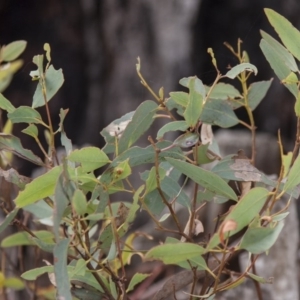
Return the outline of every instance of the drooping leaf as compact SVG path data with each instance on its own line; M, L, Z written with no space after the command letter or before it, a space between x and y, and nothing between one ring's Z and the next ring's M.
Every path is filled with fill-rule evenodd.
M62 86L64 81L64 77L63 74L62 69L56 70L54 68L51 64L50 66L46 71L45 78L46 92L46 96L47 102L51 100ZM45 101L42 89L42 83L40 82L37 86L35 93L34 92L32 107L35 108L40 107L45 105ZM42 79L39 80L41 81Z
M110 161L106 154L100 149L96 147L85 147L83 148L78 150L78 149L75 150L69 154L68 159L73 162L76 162L81 164L82 170L84 172L88 172L93 171L105 165Z
M70 290L70 285L68 273L67 268L67 257L68 253L69 239L64 239L60 241L59 241L57 245L55 246L53 254L54 254L54 271L57 288L57 293L59 298L61 298L65 300L72 300L72 296Z
M75 184L70 179L68 172L65 168L67 167L64 164L64 169L60 174L57 179L54 193L54 197L53 220L53 230L55 234L56 240L57 242L59 239L59 235L60 223L64 214L65 210L71 202L74 195L75 189Z
M167 161L184 174L200 185L217 194L218 195L226 196L230 199L237 200L237 197L235 193L223 179L217 175L211 172L199 167L183 161L178 160L171 158L166 158Z
M46 173L36 178L31 182L27 184L24 190L20 192L15 200L17 207L21 208L33 203L39 200L54 194L55 185L61 171L61 167L57 166L52 169Z
M23 231L24 232L18 232L10 235L5 238L1 241L1 247L5 248L18 246L29 245L33 245L35 244L32 240L33 237L27 232ZM33 233L36 237L37 238L45 242L51 243L52 242L53 244L53 238L54 238L53 234L49 231L43 230L39 231L33 231Z
M151 275L152 274L148 274L136 273L131 279L127 289L126 291L127 293L133 290L135 286L145 280L145 279Z
M45 266L41 267L29 270L25 272L21 275L22 278L26 280L36 280L38 277L47 272L53 272L53 266Z
M288 175L286 183L284 185L283 190L286 191L290 190L297 186L300 182L299 170L300 166L300 155L298 155Z
M264 55L275 73L280 80L284 80L290 73L290 71L289 67L285 64L280 55L275 47L275 46L270 45L266 40L262 39L260 43L260 47ZM297 85L296 83L292 84L283 83L286 88L296 97L297 97L298 90Z
M40 166L44 166L44 164L42 160L38 157L33 154L30 150L24 149L22 145L21 144L20 139L14 136L13 135L0 133L0 150L5 150L14 154L22 158Z
M252 83L249 88L248 100L249 106L250 107L252 111L259 105L261 101L265 96L266 95L273 80L274 79L272 79L268 81L264 81L256 82Z
M19 40L8 44L3 47L1 55L2 60L7 62L12 61L19 57L25 49L27 44L27 42L23 40Z
M190 91L189 92L189 99L188 104L184 113L184 117L186 122L188 126L194 128L198 122L203 108L203 96L196 89L195 85L196 77L194 77L189 81L188 86ZM201 83L203 86L202 82Z
M229 232L228 236L231 236L241 230L251 222L260 211L264 205L269 193L268 189L257 187L252 189L243 197L239 201L230 211L224 220L224 223L228 221L233 220L236 224L236 229ZM206 249L208 250L212 249L218 245L220 241L219 233L217 231L213 236L209 242Z
M4 220L0 225L0 233L4 231L14 219L18 212L18 208L16 208L10 212L5 218Z
M3 94L0 93L0 108L7 111L7 112L11 113L16 109L9 100L4 97Z
M222 100L214 99L208 99L205 104L200 118L203 123L214 125L217 125L223 128L226 128L231 127L238 124L240 122L239 121L233 110L228 103Z
M277 53L280 57L281 59L291 71L296 72L298 71L298 67L296 62L292 54L280 43L271 36L265 32L261 30L260 32L262 37Z
M39 112L32 108L27 106L21 106L17 108L13 111L14 112L8 113L8 117L12 122L13 123L36 123L43 124L41 116L39 113Z
M167 264L177 264L190 259L200 256L205 252L204 248L198 245L189 243L176 243L176 245L172 244L165 244L154 247L146 253L145 258L151 260L160 260Z
M77 189L76 189L72 198L72 206L73 206L75 210L78 215L83 215L86 213L87 207L87 202L86 198L84 194L81 190Z
M119 141L119 153L121 154L137 141L149 128L153 122L155 113L156 113L157 105L154 101L147 100L140 104L136 110L131 120L125 129Z
M186 122L184 121L174 121L169 123L168 123L160 128L157 134L157 135L156 139L158 140L162 138L165 133L172 131L186 131L188 128L188 126Z
M284 17L273 10L268 8L264 8L265 12L270 23L273 27L279 36L281 40L287 49L299 60L300 60L300 32L285 18Z
M236 78L239 74L245 71L252 72L256 75L257 75L257 71L258 73L256 66L253 65L249 63L242 63L238 65L229 70L225 75L227 77L231 79L232 79Z
M274 227L268 227L248 228L242 239L241 243L239 247L240 249L244 249L254 254L259 254L265 252L271 248L274 244L283 228L284 224L282 220Z

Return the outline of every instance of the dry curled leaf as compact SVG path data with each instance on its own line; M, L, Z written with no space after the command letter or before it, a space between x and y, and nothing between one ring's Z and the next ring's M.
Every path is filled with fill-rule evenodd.
M237 227L237 222L233 220L229 219L231 220L227 220L222 223L219 230L219 237L222 244L224 244L225 238L224 239L225 233L226 233L230 231L235 230Z

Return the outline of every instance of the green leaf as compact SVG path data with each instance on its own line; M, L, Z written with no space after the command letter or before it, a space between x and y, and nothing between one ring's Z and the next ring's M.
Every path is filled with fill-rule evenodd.
M76 162L81 164L82 170L84 172L90 172L95 170L105 165L110 162L110 161L106 154L100 149L96 147L87 147L77 150L75 150L69 154L68 159L73 162Z
M300 171L300 156L299 154L288 174L287 180L285 184L284 185L283 190L286 191L290 190L297 186L300 182L299 169Z
M38 277L47 272L51 273L52 271L53 273L53 266L43 266L38 268L32 269L23 273L21 276L23 279L28 280L36 280Z
M186 133L178 137L173 143L175 145L180 147L181 148L189 148L193 146L198 143L199 139L199 135L198 133L186 132Z
M154 101L147 100L140 104L136 110L131 120L125 129L119 141L119 153L121 154L137 141L149 128L153 122L155 113L156 113L157 105Z
M35 244L32 240L33 237L27 232L23 231L24 232L20 232L13 234L12 234L3 239L1 243L1 247L5 248L18 246L33 245ZM49 231L43 230L39 231L33 231L33 234L39 239L45 242L51 243L52 242L53 244L53 238L54 238L53 234Z
M229 232L229 237L241 230L246 226L257 216L264 205L269 193L268 189L257 187L252 189L242 198L239 201L231 210L229 214L226 217L223 222L226 222L230 220L236 221L237 225L236 229ZM219 233L215 233L209 242L206 249L208 251L212 249L217 246L220 242Z
M203 123L220 126L220 127L225 128L231 127L238 124L240 122L239 121L233 110L228 103L222 100L214 99L208 99L205 104L200 118Z
M74 182L70 181L69 174L67 170L65 170L65 166L64 164L64 169L60 174L56 183L55 190L54 200L53 217L53 230L55 234L56 240L58 242L59 238L60 223L64 215L64 213L66 209L70 203L75 191L75 186Z
M83 215L86 213L87 207L87 202L86 198L84 194L81 190L77 189L76 189L72 198L72 206L73 206L75 210L78 215Z
M204 164L210 163L216 159L214 158L209 158L211 157L208 153L208 149L210 145L209 143L207 144L201 144L200 146L196 147L193 148L193 151L196 158L197 156L197 162L199 165Z
M164 134L171 131L186 131L188 128L189 127L185 121L172 121L174 122L170 122L161 127L158 132L157 135L156 139L158 140L162 138L163 138Z
M0 69L0 82L5 81L7 82L7 80L10 82L13 75L20 69L23 64L23 61L21 60L14 60L16 61L5 63L7 64L3 64Z
M300 92L298 92L298 94L296 98L295 106L294 107L295 113L297 117L300 117Z
M189 100L189 94L185 92L172 92L171 91L170 96L174 101L174 102L183 107L186 108L188 104Z
M0 233L4 231L14 219L17 214L19 209L17 208L16 208L10 212L5 218L4 220L0 225Z
M182 78L179 82L181 85L187 88L189 88L189 86L191 83L191 81L195 80L195 84L194 87L195 91L201 95L202 95L202 98L205 98L206 96L206 92L205 87L200 79L195 76L191 76L193 77Z
M231 79L232 79L236 78L239 74L245 71L252 72L256 75L257 75L257 71L258 73L256 66L253 65L249 63L242 63L238 65L229 70L225 75L227 77Z
M115 144L117 136L119 139L131 120L135 112L133 111L126 114L120 118L115 120L102 130L100 133L104 138L106 142L106 144L104 148L103 149L104 152L108 154L114 152L116 147Z
M106 298L105 294L96 290L86 289L85 287L81 288L73 287L71 289L72 296L74 296L77 298L75 299L86 300L99 300L104 299Z
M5 150L14 154L22 158L40 166L44 166L44 164L42 160L38 157L33 154L30 150L24 149L22 145L21 144L20 139L12 135L0 133L0 150Z
M10 113L11 113L16 109L9 100L4 97L3 94L0 93L0 108Z
M262 39L260 43L260 47L264 55L275 73L280 80L284 80L290 73L290 69L286 65L282 59L276 48L269 44L266 40ZM296 83L292 84L283 83L288 90L296 97L297 97L298 90L297 85Z
M264 8L265 12L270 23L277 33L285 46L299 61L300 59L300 32L285 18L273 10L268 8Z
M11 168L7 170L4 170L0 168L0 176L4 178L7 182L10 182L17 186L20 190L24 190L25 187L27 183L28 183L32 180L29 178L19 174L15 169Z
M203 96L196 90L195 86L196 76L189 81L189 82L188 86L190 91L189 94L189 99L188 104L184 113L184 117L186 122L188 126L194 128L198 122L201 114L202 113L203 103Z
M46 92L46 96L47 102L51 100L55 94L56 94L63 84L64 80L62 69L56 70L54 68L51 64L50 66L46 71L45 78ZM45 105L45 101L42 90L42 84L38 83L35 93L34 92L32 107L35 108L40 107Z
M41 116L39 113L39 112L32 108L27 106L21 106L17 108L11 113L8 113L8 117L12 122L13 123L36 123L43 124Z
M296 72L298 71L298 67L296 62L292 54L281 44L271 36L265 32L261 30L260 32L262 37L277 53L277 54L285 64L291 71Z
M166 158L167 161L176 168L184 174L200 185L217 194L218 195L226 196L230 199L237 200L237 196L229 185L222 178L215 174L211 172L199 167L183 161L178 160L171 158Z
M68 273L67 268L67 258L69 243L69 239L63 239L56 245L53 252L54 258L54 271L57 287L57 295L59 299L70 300L72 300L72 296L70 290L70 285Z
M248 228L242 239L241 243L239 247L240 249L244 249L254 254L259 254L265 252L271 248L273 246L277 239L284 226L284 224L281 220L274 228L268 227Z
M205 252L204 248L198 245L189 243L176 243L176 245L172 244L165 244L154 247L146 253L145 258L149 260L160 260L167 264L177 264L184 261L201 256Z
M213 99L226 100L230 98L234 99L235 98L242 98L242 97L239 91L233 86L229 84L223 83L217 83L213 88L209 96L209 99ZM206 93L208 93L211 87L209 86L205 86Z
M131 278L130 282L126 291L127 293L133 290L135 286L143 281L152 274L145 274L139 273L135 273L133 277Z
M148 193L152 191L157 188L157 183L156 168L154 167L152 167L150 171L146 180L146 188L145 193ZM159 177L159 181L162 181L164 178L166 174L165 170L161 168L158 169Z
M8 61L6 62L12 61L19 57L25 49L27 44L27 42L23 40L19 40L11 43L3 47L1 57L3 61Z
M61 166L56 166L46 173L36 178L31 182L27 184L24 190L20 192L15 200L17 207L21 208L26 206L46 197L48 197L54 194L55 185L61 171Z
M10 277L5 279L3 285L4 287L9 288L16 290L20 290L25 288L25 284L18 278L14 277Z
M35 140L38 136L38 129L36 125L32 124L29 125L29 126L21 131L22 132L28 135L33 137Z
M274 79L272 79L268 81L264 81L256 82L252 83L249 88L248 100L249 106L250 107L252 111L260 104L261 100L265 97L268 90L273 80Z

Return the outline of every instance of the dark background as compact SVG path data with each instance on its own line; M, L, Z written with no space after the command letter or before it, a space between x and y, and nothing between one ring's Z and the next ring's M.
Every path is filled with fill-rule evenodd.
M225 72L228 64L232 65L236 63L229 51L223 45L224 40L235 46L239 37L243 40L243 47L249 54L251 62L258 67L259 73L254 80L267 80L274 75L259 49L260 34L258 30L262 29L275 36L267 21L263 8L270 7L287 17L296 27L300 27L300 1L293 0L142 0L0 0L0 45L21 39L28 41L27 49L22 56L24 64L4 94L15 105L30 105L36 84L30 80L29 72L35 68L31 60L34 55L43 53L43 44L47 41L52 47L52 61L56 69L63 68L65 82L60 92L50 103L54 124L59 124L58 113L60 107L71 108L65 122L66 132L75 144L91 143L97 146L103 146L103 140L99 133L103 127L127 112L133 110L144 100L152 97L141 85L135 71L136 58L140 56L142 64L142 72L150 85L156 90L164 85L166 94L179 88L178 82L181 77L196 75L207 84L212 84L216 74L207 51L208 46L213 48L221 71ZM295 133L294 100L275 78L267 98L256 111L258 130L276 134L279 127L286 140L293 140ZM32 140L28 137L21 135L24 145L32 149ZM26 176L29 172L29 166L19 163L19 167ZM15 133L22 127L16 126Z

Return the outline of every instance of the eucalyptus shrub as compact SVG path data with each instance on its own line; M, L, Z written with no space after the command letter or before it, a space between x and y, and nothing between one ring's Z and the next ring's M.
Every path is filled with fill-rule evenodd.
M2 204L1 208L6 216L0 227L0 233L12 223L20 229L17 233L9 235L1 241L1 249L28 245L53 254L53 265L47 261L45 266L29 270L21 275L22 279L5 277L4 269L0 274L0 287L24 288L24 284L34 292L29 282L46 272L53 286L52 298L63 299L129 299L137 285L152 274L137 273L129 279L126 272L134 254L140 255L144 261L158 260L167 265L175 265L183 270L166 283L153 299L164 299L178 291L188 288L188 297L211 299L219 292L236 287L248 277L257 282L257 293L260 294L259 284L270 281L255 274L255 262L260 254L268 251L275 242L284 225L284 220L288 213L288 205L280 211L274 211L274 204L287 194L290 200L299 196L298 190L300 162L299 154L300 126L298 126L294 152L283 154L280 135L278 134L282 163L278 181L271 180L255 167L255 141L256 129L253 112L265 96L272 83L272 79L248 84L249 77L257 74L257 69L249 60L247 53L241 49L241 40L235 48L228 44L224 44L237 59L237 65L230 68L226 74L221 74L212 49L207 49L217 74L214 83L206 87L198 77L183 78L179 81L185 90L172 92L166 97L162 87L157 93L148 85L141 72L141 64L139 58L136 66L138 77L154 98L143 102L133 111L114 121L101 131L106 143L102 149L91 146L75 149L65 133L63 125L68 109L60 109L60 124L52 124L48 103L60 89L64 81L62 70L56 70L51 63L51 53L49 44L44 45L45 54L34 56L33 61L37 69L29 73L36 85L32 106L16 107L0 93L0 108L7 113L8 122L0 135L1 163L1 175L19 190L17 197L8 205ZM286 19L270 9L265 9L267 17L282 41L283 45L265 32L261 32L262 38L260 46L269 63L281 81L295 97L295 112L300 124L299 70L295 58L300 60L300 33ZM252 155L248 159L242 151L222 158L213 135L212 126L229 128L241 124L252 132ZM158 230L166 234L164 242L149 249L135 250L134 241L139 234L129 230L131 225L141 210L146 211ZM16 60L26 47L26 41L17 41L1 48L0 57L0 90L4 90L21 64L22 60ZM201 211L205 211L207 202L225 203L230 200L233 204L224 215L209 221L216 224L214 233L198 242L197 235L206 230L198 216ZM9 166L12 160L12 154L29 161L44 169L44 173L34 179L26 178ZM23 147L19 138L11 134L11 124L24 123L28 126L21 132L32 137L44 155L43 159ZM238 273L227 269L231 256L241 251L247 251L251 257L247 268ZM152 125L156 118L164 118L169 121L159 129L156 136L148 136L149 145L145 147L136 146L136 142ZM47 224L49 230L33 230L20 222L20 217L25 211L30 212L38 223ZM141 174L142 186L132 181L131 176L136 167L150 164L150 168ZM240 121L234 112L238 108L245 108L250 122ZM66 153L62 158L58 158L55 140L57 134ZM183 222L178 218L177 207L187 211L189 218ZM176 140L166 140L167 132L180 132ZM240 90L222 80L239 80ZM48 145L46 149L40 141L40 132L44 132ZM131 195L132 202L122 202L124 193ZM190 197L186 190L187 178L193 191ZM203 165L215 162L211 170L207 170ZM46 120L38 111L42 109L46 110ZM229 181L235 182L237 188L233 189ZM170 221L171 227L166 227L165 219ZM111 202L112 193L118 201ZM202 284L200 290L196 282L200 280Z

